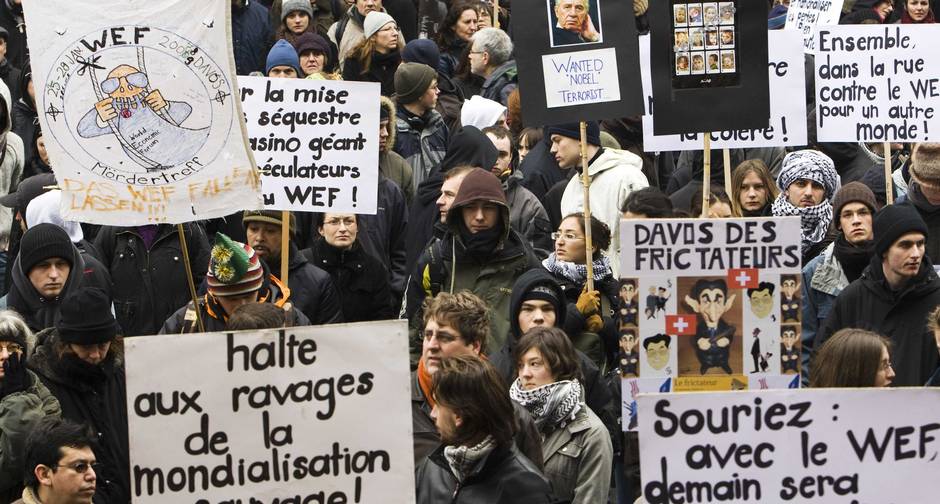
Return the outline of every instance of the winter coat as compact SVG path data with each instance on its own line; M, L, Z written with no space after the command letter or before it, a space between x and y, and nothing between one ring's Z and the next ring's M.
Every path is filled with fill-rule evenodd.
M409 269L406 262L408 218L408 208L403 194L394 182L379 173L377 212L373 214L358 214L357 218L360 228L359 241L365 252L381 261L385 267L392 294L399 304L406 288Z
M553 246L551 238L552 229L545 209L536 197L527 189L521 185L523 175L517 171L510 175L501 183L509 203L511 227L523 236L539 257L546 257Z
M358 12L355 5L352 5L341 19L331 25L327 33L327 38L337 46L338 50L338 55L340 68L342 68L347 57L358 44L364 40L363 17ZM399 48L404 48L406 41L399 30ZM382 12L388 13L383 7Z
M368 72L363 72L363 68L358 59L354 57L347 57L343 63L342 78L346 81L373 82L381 83L381 96L390 96L395 93L394 80L394 75L401 62L401 54L397 49L387 54L382 54L374 50L370 56L371 62Z
M12 102L12 109L11 113L12 121L12 130L23 142L23 158L26 163L36 156L36 145L32 140L36 138L39 127L37 112L32 99L28 95L28 86L32 79L28 60L26 66L21 70L17 90L20 98Z
M510 60L497 67L485 80L479 94L485 98L495 101L504 105L508 105L508 97L518 86L518 69L514 60Z
M27 389L0 398L0 501L22 490L23 470L23 462L22 458L25 447L25 441L35 423L47 416L61 417L61 409L58 401L50 392L34 372L27 370L31 383Z
M407 205L411 205L414 195L416 185L413 181L413 170L409 163L400 155L392 150L395 145L397 134L397 129L393 122L389 128L389 135L386 141L385 149L379 151L379 172L395 183L404 194ZM394 103L387 97L381 95L380 100L381 106L388 115L390 122L396 117L396 109Z
M393 150L406 160L413 170L413 182L416 188L429 176L433 168L442 161L446 153L450 134L440 114L435 110L429 110L421 117L416 116L399 104L397 109L396 122L397 135L395 139Z
M13 504L42 504L38 497L32 489L27 488L22 491L22 498L13 502Z
M97 490L94 497L95 504L130 503L130 491L128 429L125 376L122 353L116 347L117 343L112 343L112 349L104 362L94 367L85 363L72 354L67 353L61 357L57 353L58 332L53 328L37 335L37 348L27 363L60 404L62 417L71 421L89 425L97 437L96 458L101 467L97 470Z
M305 315L311 325L318 325L339 323L347 321L343 316L341 300L339 294L330 274L309 261L305 255L299 251L295 244L290 243L289 248L288 285L289 289L288 293L293 306ZM268 263L273 276L280 276L280 264Z
M8 37L6 57L13 65L19 68L23 68L24 64L28 62L28 53L26 31L26 27L24 18L22 5L14 5L10 6L12 2L2 1L0 4L0 27L6 29L9 35Z
M181 245L176 227L168 224L160 224L151 246L147 247L137 227L103 226L96 239L96 247L100 252L102 261L107 267L113 283L113 294L115 314L125 336L155 335L168 317L191 300ZM204 231L200 224L190 223L184 226L194 284L200 286L205 276L210 248Z
M5 124L0 125L0 150L0 197L14 190L21 179L26 159L22 137L12 131L13 126L12 113L13 107L10 92L6 85L0 82L0 95L8 112L6 116L7 120ZM0 207L0 250L6 250L13 221L13 212L11 208ZM33 138L31 135L24 138Z
M490 453L481 467L468 476L462 483L458 483L444 455L444 446L439 447L419 465L416 472L417 504L439 504L443 503L460 504L549 504L555 502L549 482L532 462L519 452L515 445L498 446Z
M865 328L887 337L893 342L892 363L896 374L893 384L897 386L922 386L928 379L940 363L933 334L926 326L926 315L940 303L940 280L926 256L918 273L900 292L894 293L886 282L881 258L876 256L858 279L845 288L837 298L821 330L817 334L812 348L818 350L827 339L838 330L847 327Z
M618 294L619 288L619 282L615 277L609 276L601 280L595 278L594 287L601 295L601 307L600 314L604 323L604 327L596 333L587 332L587 321L575 305L584 287L584 283L576 283L562 276L549 272L564 292L567 313L563 328L571 337L575 347L586 355L597 365L599 369L604 370L608 361L613 361L618 347L619 331L613 317L614 312L619 304Z
M612 469L613 450L610 437L604 424L592 410L582 403L574 419L562 428L557 428L546 435L542 443L543 456L545 460L544 471L545 475L550 481L556 497L574 504L606 503L610 489L610 477Z
M328 273L338 293L341 304L344 321L349 322L384 320L396 318L398 312L393 307L393 300L386 270L380 260L365 252L357 240L349 250L340 250L330 245L323 237L319 237L310 249L305 250L304 254L311 263Z
M602 149L589 164L591 214L609 227L611 234L611 246L607 251L613 273L616 278L619 272L620 242L620 227L621 209L628 195L635 190L648 187L648 182L642 171L642 160L637 156L626 151L611 149ZM583 211L584 193L580 175L569 180L561 201L561 216Z
M457 67L459 66L461 56L467 45L467 41L456 37L448 42L444 42L444 47L440 41L438 43L440 56L437 70L439 73L451 78L455 76Z
M523 174L522 185L531 191L540 201L551 188L560 182L569 180L576 170L562 170L550 150L550 140L545 139L533 146L530 152L522 161L517 169Z
M934 259L935 264L940 261L940 206L934 206L923 196L917 183L913 182L910 190L907 195L897 200L895 204L903 204L912 205L918 212L926 224L928 229L925 251L926 256Z
M253 72L264 72L265 68L267 55L273 43L274 33L268 18L268 9L255 0L244 0L244 6L233 6L231 15L233 46L237 75L248 75Z
M21 70L10 63L8 59L4 59L0 64L0 78L7 86L11 93L11 104L15 104L20 97L19 85L19 81L21 77ZM12 109L7 111L12 115Z
M811 356L816 335L828 317L839 294L850 284L839 261L834 254L835 243L831 243L824 252L813 259L802 270L801 296L802 300L802 322L801 347L804 378L808 381L808 373Z

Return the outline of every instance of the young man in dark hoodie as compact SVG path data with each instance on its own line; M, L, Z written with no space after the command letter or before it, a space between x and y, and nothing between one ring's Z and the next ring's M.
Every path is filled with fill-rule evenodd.
M933 261L940 261L940 143L920 143L915 147L910 162L910 168L911 182L907 194L898 199L896 204L904 204L913 206L924 220L929 231L927 238L926 253Z

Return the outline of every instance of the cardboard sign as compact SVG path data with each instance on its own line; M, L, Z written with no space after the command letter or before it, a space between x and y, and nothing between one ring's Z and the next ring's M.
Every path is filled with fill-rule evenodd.
M297 79L275 79L260 77L239 77L239 83L251 147L261 173L265 207L275 210L344 212L375 215L377 202L380 85L376 83Z
M651 37L650 67L654 107L658 116L653 128L656 135L767 128L770 121L770 105L767 67L767 3L742 0L723 2L686 3L680 0L664 2L652 2L648 11Z
M624 430L636 429L638 413L635 402L640 393L652 391L729 390L798 387L800 378L801 288L800 220L794 217L785 218L622 220L620 237L622 241L619 319L620 357L623 397Z
M818 141L823 142L928 142L940 137L940 78L940 53L936 49L940 25L843 25L821 28L818 33L815 77L817 112L816 122Z
M711 132L712 148L745 148L807 145L804 56L798 33L777 30L769 32L768 46L769 56L768 71L771 95L775 97L770 103L771 117L770 124L764 128ZM648 152L683 150L703 150L703 143L700 132L674 135L655 135L651 81L648 71L642 74L646 108L646 113L643 117L644 150ZM640 56L642 68L649 68L649 36L640 36Z
M638 115L642 109L638 58L637 35L631 1L606 0L520 0L518 10L532 14L514 18L515 53L521 91L523 118L526 125L543 125Z
M841 10L843 5L843 1L821 0L790 0L784 30L799 33L802 38L805 51L811 53L816 53L816 35L820 26L826 26L837 25L842 14Z
M131 480L134 503L184 503L202 504L236 502L260 504L294 502L383 502L392 494L398 502L414 502L415 490L406 321L385 321L341 326L296 327L279 330L135 337L126 339L127 382Z
M231 44L229 4L222 2L194 2L186 0L155 0L143 8L128 8L127 2L115 0L52 0L24 2L38 115L52 167L63 191L62 214L68 220L127 226L165 222L178 223L227 215L240 210L261 207L258 178L244 140L244 132L234 79L235 72Z
M651 394L640 396L640 461L643 497L648 504L723 502L796 502L808 504L890 503L927 504L936 502L940 484L936 476L940 470L940 439L940 389L841 389L779 390L742 393Z

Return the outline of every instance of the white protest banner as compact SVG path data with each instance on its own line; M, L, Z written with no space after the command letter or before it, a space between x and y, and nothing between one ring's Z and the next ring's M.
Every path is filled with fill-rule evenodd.
M354 324L290 328L278 330L137 337L125 339L131 480L134 503L212 504L345 503L414 502L415 495L409 371L405 320Z
M936 504L940 490L940 389L882 389L838 389L774 390L746 392L671 394L645 394L640 396L640 465L644 500L650 504L733 502L824 504Z
M261 77L239 77L239 84L249 137L249 143L261 172L265 208L298 211L325 211L376 214L378 174L380 87L378 83L297 79L272 79Z
M640 393L657 391L728 390L799 387L800 376L801 288L800 219L795 217L782 218L621 220L620 316L618 320L625 431L637 426L636 400Z
M63 191L62 212L67 219L122 226L164 222L177 223L221 216L261 206L258 178L245 143L244 129L236 93L230 29L230 5L226 2L195 2L188 0L155 0L131 6L124 0L46 0L24 2L38 115L52 167Z
M814 53L816 34L819 26L837 25L842 14L843 1L823 0L790 0L784 30L797 33L801 36L806 52Z
M936 49L940 34L940 25L897 24L888 26L868 25L843 25L821 28L818 33L815 78L817 110L816 122L819 142L927 142L940 136L940 118L937 113L940 102L940 53Z
M745 148L807 145L804 57L798 34L778 30L769 32L769 73L771 122L767 128L723 131L710 133L712 148ZM646 113L642 118L644 139L644 151L651 152L686 150L702 150L703 142L700 133L668 135L654 135L653 128L654 119L651 81L649 72L643 72L642 82L645 99ZM649 68L649 35L643 35L640 41L641 68Z

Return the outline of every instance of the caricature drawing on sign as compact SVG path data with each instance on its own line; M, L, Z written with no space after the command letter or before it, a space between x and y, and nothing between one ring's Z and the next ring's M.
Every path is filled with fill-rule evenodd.
M753 367L750 373L766 373L769 366L768 359L772 356L771 352L762 353L762 343L760 339L761 330L758 328L753 329L753 342L750 351L753 362Z
M714 280L708 280L703 279L697 281L693 286L690 292L685 298L685 302L697 315L698 320L695 335L692 340L700 366L700 372L704 375L711 368L719 368L728 374L734 374L729 362L730 356L730 346L734 338L735 327L728 324L722 317L727 312L731 309L735 298L735 294L729 296L726 282L722 279Z
M782 322L799 322L800 308L799 290L800 286L798 281L796 275L784 275L781 279L781 314Z
M799 373L800 349L798 343L798 330L796 325L791 326L781 326L781 374L790 374Z
M636 280L629 280L625 279L620 281L619 298L620 296L619 317L619 323L621 327L628 326L637 326L638 304L636 300L638 293L637 291Z
M666 304L670 296L669 291L664 287L650 286L646 300L646 306L644 312L647 319L653 319L658 317L658 312L662 310L665 314L666 308Z
M646 358L647 362L652 369L664 373L663 376L670 376L673 370L668 366L670 358L670 346L672 338L668 335L664 334L657 334L643 339L642 345L646 354Z
M639 376L638 368L639 354L637 349L638 343L635 331L631 330L622 330L619 342L620 349L619 364L621 376Z
M152 89L148 75L143 69L126 64L122 64L113 68L104 80L98 82L94 70L89 72L98 101L80 120L77 127L78 134L84 138L94 138L106 135L114 135L127 155L150 172L161 171L192 160L206 142L209 132L209 126L195 129L183 125L194 109L187 102L166 100L159 89Z
M750 302L750 311L759 319L765 319L772 313L774 302L773 296L775 288L775 284L768 282L760 282L757 288L751 288L747 289L747 295Z

